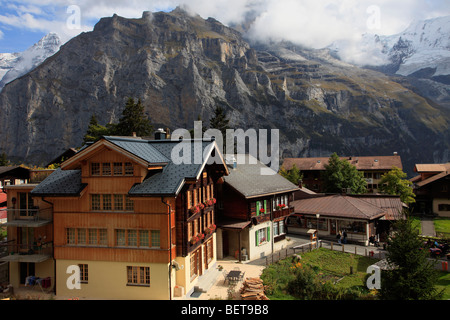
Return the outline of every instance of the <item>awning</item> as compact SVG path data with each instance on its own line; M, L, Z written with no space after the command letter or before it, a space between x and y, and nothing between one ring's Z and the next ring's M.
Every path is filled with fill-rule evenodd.
M229 219L231 220L216 221L216 224L218 228L224 229L237 230L241 230L245 228L252 223L250 222L252 221L233 220Z

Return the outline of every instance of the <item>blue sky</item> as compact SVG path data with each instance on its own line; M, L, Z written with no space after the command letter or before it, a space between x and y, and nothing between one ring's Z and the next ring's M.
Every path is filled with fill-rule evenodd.
M186 5L193 11L205 18L213 17L225 24L242 22L248 12L256 13L257 19L251 34L258 39L283 37L288 40L314 47L320 47L340 38L351 39L361 33L393 34L401 32L414 20L421 20L450 14L450 0L277 0L108 0L48 0L6 1L0 0L0 52L22 52L50 32L56 32L66 41L84 31L90 31L101 17L111 16L115 13L121 16L132 18L140 17L143 11L170 11L179 4ZM367 22L374 17L379 22L372 28Z

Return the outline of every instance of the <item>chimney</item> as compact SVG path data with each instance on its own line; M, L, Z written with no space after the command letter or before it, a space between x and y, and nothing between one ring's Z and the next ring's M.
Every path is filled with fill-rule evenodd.
M398 155L398 152L395 152L393 153L395 157L396 156Z
M166 138L166 131L165 133L164 129L160 128L155 132L155 140L165 140Z
M132 135L132 137L136 138L137 137L136 132L133 132Z
M167 126L165 130L166 132L166 139L170 139L171 137L171 132L169 128Z

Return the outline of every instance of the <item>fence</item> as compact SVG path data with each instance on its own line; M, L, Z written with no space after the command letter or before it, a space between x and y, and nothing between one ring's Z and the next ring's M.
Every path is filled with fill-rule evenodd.
M376 249L375 247L365 247L356 245L348 244L337 244L330 241L323 240L319 240L318 246L315 242L310 242L293 247L287 248L282 249L265 257L265 265L272 264L284 259L295 254L309 252L320 247L326 248L331 250L338 251L346 253L351 253L357 255L361 255L374 258L381 259L385 258L386 253Z

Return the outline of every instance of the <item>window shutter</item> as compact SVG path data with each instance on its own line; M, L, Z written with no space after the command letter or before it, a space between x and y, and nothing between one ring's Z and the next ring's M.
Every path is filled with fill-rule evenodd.
M260 212L260 205L259 201L256 201L256 215L259 216Z
M258 246L259 244L259 232L257 229L255 232L255 242L256 240L255 245Z
M264 200L264 212L266 215L267 211L267 200Z
M269 243L270 239L270 227L268 227L267 230L267 240Z

